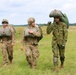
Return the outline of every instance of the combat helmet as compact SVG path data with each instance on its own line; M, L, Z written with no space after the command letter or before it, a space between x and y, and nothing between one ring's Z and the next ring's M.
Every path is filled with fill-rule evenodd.
M32 17L31 16L28 20L28 24L31 25L31 23L35 22L35 19Z
M9 23L7 19L3 19L2 21L2 25L4 22L8 24Z

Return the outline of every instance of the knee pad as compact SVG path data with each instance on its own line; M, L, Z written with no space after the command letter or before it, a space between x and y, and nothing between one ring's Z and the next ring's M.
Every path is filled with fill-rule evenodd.
M54 57L53 60L53 62L58 62L58 58L56 57Z

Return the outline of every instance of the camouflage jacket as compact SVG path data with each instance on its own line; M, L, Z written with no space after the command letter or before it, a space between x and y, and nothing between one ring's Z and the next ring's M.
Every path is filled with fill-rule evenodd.
M63 44L64 43L65 44L67 40L68 34L67 25L65 23L61 22L60 21L57 25L55 22L53 23L47 27L47 34L50 34L52 31L53 36L52 40L55 41L56 40L58 44Z

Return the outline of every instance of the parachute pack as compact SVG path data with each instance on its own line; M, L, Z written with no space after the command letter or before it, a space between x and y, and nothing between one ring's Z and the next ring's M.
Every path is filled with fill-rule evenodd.
M65 23L67 26L68 29L69 27L69 21L67 15L62 13L60 10L55 10L51 11L51 13L49 15L49 17L60 17L60 21Z
M7 36L11 36L11 32L9 28L1 28L0 31L0 37Z
M36 28L32 28L26 27L26 29L24 31L24 37L35 37L33 35L28 33L29 30L33 30L31 31L36 32Z
M11 36L11 32L10 28L11 28L15 31L13 32L16 33L16 31L13 25L11 24L7 25L10 27L6 28L0 28L0 37L7 36Z
M24 37L36 37L32 34L30 34L27 32L31 29L28 27L27 26L24 32ZM43 35L41 27L38 26L40 30L41 34L41 36L39 37L37 37L38 43L43 37ZM36 28L31 28L32 31L36 32Z

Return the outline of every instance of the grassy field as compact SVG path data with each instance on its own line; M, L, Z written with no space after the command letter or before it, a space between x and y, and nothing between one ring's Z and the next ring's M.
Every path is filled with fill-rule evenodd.
M65 66L63 70L62 69L61 71L59 67L59 72L58 73L54 73L53 70L53 66L54 68L52 60L53 55L51 47L51 42L52 34L48 35L46 33L46 26L44 26L42 27L43 31L44 37L39 43L39 47L40 57L38 59L38 65L36 70L32 69L31 70L28 66L24 52L25 51L21 51L20 49L21 45L21 41L22 33L24 29L24 27L15 27L17 32L16 33L16 42L14 48L14 57L12 66L11 64L8 64L8 66L4 68L3 66L2 68L2 62L3 64L2 57L1 48L0 51L0 75L76 75L76 27L70 27L68 31L69 32L68 37L68 41L66 45L65 58L66 56L65 62ZM60 61L58 62L60 63ZM60 64L59 65L60 68Z

